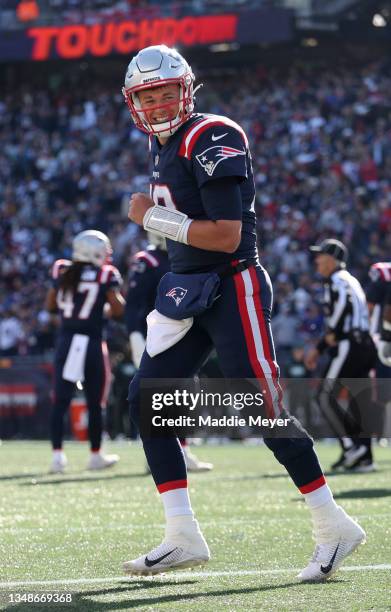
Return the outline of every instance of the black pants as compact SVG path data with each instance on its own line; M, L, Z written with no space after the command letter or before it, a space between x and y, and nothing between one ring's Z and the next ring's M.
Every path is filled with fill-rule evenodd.
M324 372L318 394L318 400L321 411L344 449L343 438L349 437L357 444L364 444L370 447L369 427L372 388L369 376L370 370L374 367L376 360L376 348L369 334L365 334L360 341L345 339L340 341L336 347L329 350L329 359ZM345 410L338 399L339 395L344 388L348 393L348 406Z
M100 339L90 338L86 354L83 385L88 407L88 431L91 450L99 450L101 442L102 428L102 409L105 405L110 381L110 366L108 362L107 345ZM53 449L60 449L62 445L63 435L64 417L69 408L75 389L75 384L64 379L62 375L63 369L73 337L73 333L64 333L59 336L56 347L55 368L55 399L51 417L51 440Z

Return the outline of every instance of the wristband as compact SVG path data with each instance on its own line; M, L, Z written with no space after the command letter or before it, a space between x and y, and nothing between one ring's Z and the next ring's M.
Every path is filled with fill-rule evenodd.
M144 229L158 235L168 239L186 244L188 244L188 240L187 236L189 227L192 221L186 214L179 211L167 208L159 205L155 205L147 210L143 219L143 225Z

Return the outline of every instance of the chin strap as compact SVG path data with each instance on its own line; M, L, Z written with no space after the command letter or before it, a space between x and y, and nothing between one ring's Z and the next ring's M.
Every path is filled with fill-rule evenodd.
M199 83L193 90L193 97L197 91L205 85L203 83Z

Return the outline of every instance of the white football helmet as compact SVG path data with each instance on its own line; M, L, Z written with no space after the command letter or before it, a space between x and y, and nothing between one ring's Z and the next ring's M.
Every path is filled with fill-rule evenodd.
M194 94L193 85L195 77L190 67L186 61L175 49L169 48L165 45L149 46L142 50L133 58L128 66L125 78L125 84L122 91L134 122L137 127L147 133L167 137L171 135L190 117L194 110ZM179 112L172 120L157 124L152 124L148 121L146 113L141 107L138 94L139 90L144 90L173 83L177 83L180 89ZM152 109L148 107L148 111L164 108L170 105L161 105Z
M82 262L91 263L97 266L101 266L108 261L109 261L112 254L112 248L109 238L102 232L95 230L87 230L80 233L74 238L72 246L72 260Z

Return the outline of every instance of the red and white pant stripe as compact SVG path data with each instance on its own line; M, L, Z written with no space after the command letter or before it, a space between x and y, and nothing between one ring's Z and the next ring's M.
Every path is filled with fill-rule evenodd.
M252 267L238 274L234 275L234 279L239 310L245 336L246 345L249 359L255 378L259 379L266 397L266 408L269 418L275 418L282 412L282 390L279 384L279 373L277 364L274 358L274 350L267 323L264 316L260 293L260 287L255 267Z

